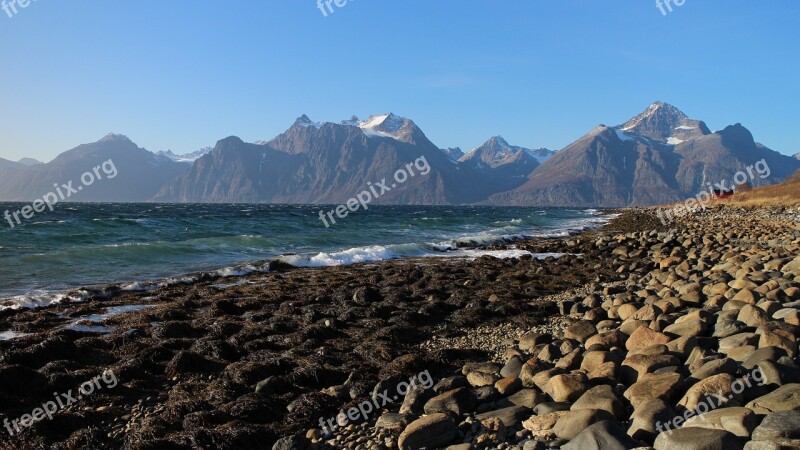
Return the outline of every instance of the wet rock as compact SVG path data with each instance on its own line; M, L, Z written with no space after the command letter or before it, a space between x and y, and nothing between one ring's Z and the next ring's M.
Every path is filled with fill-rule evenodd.
M605 332L595 335L586 340L585 347L589 349L595 346L600 346L606 350L614 348L623 348L625 345L628 338L625 334L614 329L613 331Z
M476 439L476 443L478 447L483 448L490 446L496 446L506 442L507 434L507 428L499 418L489 418L487 419L480 420L481 430Z
M767 414L785 411L800 410L800 384L794 383L783 386L768 394L753 400L745 406L752 410L757 414Z
M683 428L692 428L690 427L713 429L727 431L739 437L749 438L755 428L759 424L760 420L750 409L742 407L732 407L728 408L722 408L710 411L700 416L691 417L683 423Z
M541 344L547 344L552 341L552 337L548 335L540 333L534 332L529 332L524 335L520 338L518 346L521 351L527 352Z
M582 353L580 349L577 349L572 352L568 354L563 357L556 363L555 368L563 370L571 370L575 369L579 367L582 361Z
M568 339L574 339L580 342L585 342L588 338L597 333L595 325L589 321L581 320L569 326L564 332L564 337Z
M735 378L729 374L724 373L706 378L694 384L687 392L678 404L692 411L696 409L700 403L712 406L722 404L728 406L736 406L740 404L741 398L739 394L734 393L733 389L733 385Z
M714 328L713 337L723 338L727 337L743 332L747 327L746 323L736 320L729 320L725 321L717 322Z
M432 414L450 411L458 415L460 415L474 411L477 404L477 400L475 396L469 389L463 388L459 388L441 394L430 399L424 406L424 410L426 414Z
M551 439L555 437L553 429L560 418L566 415L569 411L555 411L545 414L541 414L533 416L526 420L522 424L523 428L530 431L534 437L545 439Z
M305 450L309 447L310 443L307 439L302 437L296 436L290 436L279 439L273 446L271 450Z
M595 423L602 421L617 421L609 412L602 410L583 410L571 411L565 414L561 417L553 428L553 432L557 437L568 441L573 439L585 429Z
M665 373L663 374L649 374L644 376L626 390L623 395L630 401L634 408L638 407L637 405L649 399L660 399L669 402L674 398L679 390L682 380L681 374L675 373Z
M507 396L512 394L516 392L522 388L522 382L518 377L514 376L510 376L499 380L495 383L495 387L501 395Z
M575 377L568 375L556 375L545 385L544 392L548 394L555 402L569 402L577 400L587 389L587 385L583 382Z
M786 351L777 347L764 347L755 351L748 356L746 360L742 363L742 367L749 369L753 369L760 363L764 361L776 361L785 356L786 356Z
M470 386L466 378L462 376L454 376L441 379L438 383L433 386L433 391L437 393L442 393L453 390L459 388L466 388Z
M627 357L622 363L620 371L622 378L630 384L634 383L643 376L647 374L653 373L657 370L665 367L680 366L680 360L676 357L672 355L646 355L640 354Z
M626 414L625 408L622 402L618 399L609 385L600 385L586 391L581 397L577 399L570 409L572 411L585 409L596 410L603 410L608 412L618 419L623 419Z
M562 450L624 450L634 448L639 445L626 434L624 430L617 423L610 421L602 421L593 424L582 431L566 445L562 446Z
M667 335L654 331L648 327L640 326L628 339L626 342L626 348L630 351L640 350L657 344L666 344L671 340Z
M740 311L737 317L737 320L751 327L757 327L767 322L769 318L765 312L759 308L750 304L746 304Z
M654 445L655 450L743 450L743 443L733 434L723 430L717 430L698 428L686 428L684 429L677 429L659 434Z
M800 445L800 410L784 411L767 415L760 424L755 429L752 434L752 441L765 441L772 442L789 447Z
M501 368L499 364L494 363L490 362L483 362L479 363L469 363L465 364L462 368L462 375L468 375L472 373L490 374L494 375L498 374Z
M497 407L522 406L532 409L544 401L544 395L541 393L533 389L523 389L497 402Z
M709 327L707 322L699 319L696 319L680 323L676 323L668 326L663 330L665 334L669 334L682 337L691 336L701 336L705 335Z
M676 413L671 406L662 399L654 398L649 398L639 403L631 416L632 423L627 432L632 438L652 442L663 429L663 425L671 421L676 417Z
M377 420L375 424L375 428L381 429L394 430L404 430L408 424L410 419L409 415L400 414L394 413L383 413Z
M524 363L521 358L515 356L510 358L500 371L500 375L503 377L515 376L519 377Z
M446 414L442 413L438 413L420 418L408 425L400 435L398 441L398 446L400 450L418 450L424 448L434 448L446 446L452 443L456 436L456 425L452 418Z
M738 370L738 364L732 358L723 358L721 359L713 360L708 362L692 373L691 377L687 381L695 382L701 380L717 375L725 373L731 375L735 375Z
M501 420L505 426L510 428L518 426L525 418L530 417L531 409L523 406L513 406L476 415L476 418L481 421L494 418Z
M433 391L426 389L423 385L415 384L410 386L404 398L399 410L399 414L412 414L418 416L424 412L424 406L427 401L431 399L434 395Z

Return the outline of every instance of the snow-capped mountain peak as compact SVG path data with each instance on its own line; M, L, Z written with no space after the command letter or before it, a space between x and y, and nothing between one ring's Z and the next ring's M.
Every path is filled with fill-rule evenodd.
M305 114L304 114L298 118L295 122L295 125L297 125L305 127L312 126L318 129L322 127L324 124L324 122L314 122Z
M640 136L659 142L671 145L675 145L711 133L707 126L700 120L691 119L679 109L667 103L657 101L649 106L645 111L621 125L614 128L628 135Z
M509 144L502 136L494 136L489 139L482 145L466 153L459 161L464 162L474 160L491 167L496 167L505 164L520 153L531 157L535 159L540 163L552 156L555 152L545 149L536 149L534 150Z
M352 115L350 119L346 120L344 120L340 123L343 125L352 126L359 126L360 120L356 115Z
M392 113L387 114L370 116L367 120L362 121L358 123L359 128L360 128L366 132L376 132L389 134L398 132L409 120L395 115Z
M130 141L130 140L126 135L114 133L108 133L108 134L98 141L99 142L120 141Z
M412 120L390 113L388 114L374 115L365 120L358 122L358 126L364 133L367 137L378 137L389 138L404 142L412 143L425 136Z

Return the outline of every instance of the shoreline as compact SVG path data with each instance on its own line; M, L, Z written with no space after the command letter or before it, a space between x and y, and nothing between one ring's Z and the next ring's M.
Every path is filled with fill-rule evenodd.
M0 448L61 445L72 448L151 448L158 445L192 449L192 441L216 448L262 447L297 442L296 448L343 448L356 441L378 443L389 440L396 446L421 411L415 405L407 417L398 417L396 411L408 398L336 435L334 447L315 431L318 417L334 417L337 412L391 386L393 381L428 371L438 385L431 389L442 395L449 383L463 383L461 374L469 364L494 362L492 369L508 362L509 355L528 358L537 356L523 343L532 330L557 340L580 319L601 323L600 299L620 297L651 287L637 285L661 265L650 254L665 238L676 244L651 211L630 208L602 228L567 237L518 242L515 247L535 253L564 253L562 258L405 259L322 268L296 268L236 277L236 283L219 288L219 280L203 280L188 286L167 287L151 292L125 292L108 301L63 304L36 311L24 310L0 316L14 330L28 336L0 342L0 381L11 388L0 394L0 421L19 417L57 392L65 392L79 383L110 370L120 382L117 388L101 391L10 438L0 433ZM730 223L736 230L746 218L749 227L789 233L773 210L749 213L733 208L716 208L673 224L685 236L705 236L722 218L741 219ZM79 318L106 314L108 307L152 306L74 325L114 327L109 334L87 333L64 327ZM479 414L502 404L501 400L488 397L480 401ZM458 439L479 438L476 434L459 426ZM530 438L518 423L507 427ZM595 308L581 307L592 297ZM474 411L466 419L477 426ZM473 386L478 375L466 377Z
M72 304L95 300L111 299L123 293L130 292L136 293L151 292L174 286L190 286L195 283L212 280L226 281L260 273L268 273L275 268L321 268L345 266L363 263L378 263L389 261L435 258L474 258L473 253L513 250L515 244L532 240L567 237L603 227L617 215L616 210L606 210L586 209L594 212L599 225L586 225L580 228L566 228L561 231L530 235L526 234L494 236L491 241L481 242L478 236L455 237L437 244L425 243L397 244L376 244L303 254L287 253L266 259L246 261L223 267L201 270L178 274L167 274L157 278L134 280L127 280L78 286L66 289L38 289L24 294L0 297L0 317L8 310L40 309L59 304ZM333 264L312 261L315 256L326 255L330 257L377 246L386 247L400 246L411 245L436 247L436 252L422 256L398 256L381 259Z

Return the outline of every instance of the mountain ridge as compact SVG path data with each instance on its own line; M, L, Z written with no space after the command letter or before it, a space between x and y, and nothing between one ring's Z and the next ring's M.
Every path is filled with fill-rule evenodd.
M770 179L759 178L748 180L755 186L780 182L800 167L796 161L755 142L750 131L740 124L732 125L712 134L702 121L691 119L672 105L656 101L642 113L615 127L600 125L560 151L533 171L524 185L512 190L493 195L486 203L497 204L549 206L600 206L611 207L642 206L671 203L693 197L715 183L727 182L759 161L763 161L771 168Z
M341 203L352 197L368 185L391 177L397 171L422 158L430 167L429 174L407 179L376 203L409 204L471 204L610 207L637 206L675 202L693 196L706 185L730 178L761 160L771 168L769 177L751 180L755 186L778 182L800 167L800 158L782 155L755 141L751 132L739 123L712 133L702 120L691 119L679 109L665 102L655 102L620 126L599 125L557 152L511 145L498 134L465 154L458 148L443 149L433 143L413 120L392 113L378 114L362 120L355 116L340 122L316 122L302 114L286 130L270 140L247 143L235 136L219 140L215 146L181 156L168 151L154 153L140 148L124 135L111 133L96 142L79 146L63 153L49 163L27 166L0 158L0 200L29 200L40 197L52 184L72 180L103 158L119 161L121 178L98 191L78 197L77 201L242 202L266 203Z

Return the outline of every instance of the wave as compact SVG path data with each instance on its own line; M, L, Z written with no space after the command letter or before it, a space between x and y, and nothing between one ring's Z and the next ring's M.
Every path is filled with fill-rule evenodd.
M35 309L67 302L82 302L88 299L90 295L89 291L85 290L80 290L67 293L57 293L41 290L37 290L28 294L15 296L5 299L0 300L0 311L8 310Z
M135 280L104 287L86 287L69 293L39 290L0 300L0 309L34 309L69 302L82 302L91 297L102 298L120 291L150 291L162 288L252 274L269 272L270 259L284 262L296 267L327 267L408 258L448 257L477 258L484 256L515 258L528 255L538 258L563 256L559 254L538 255L511 247L501 250L486 248L496 245L512 245L518 241L535 238L564 237L584 230L601 226L617 214L604 214L595 209L579 209L565 218L554 212L553 217L540 219L535 215L511 216L492 223L496 228L479 230L482 224L461 220L443 228L424 229L410 237L410 243L380 243L353 247L359 241L390 242L407 231L383 226L367 237L363 232L347 235L335 245L327 235L301 230L305 239L301 244L281 243L271 234L276 232L275 226L269 229L239 229L236 235L191 238L174 242L168 239L137 242L108 242L97 245L83 245L57 250L53 253L41 253L25 256L28 264L55 261L81 261L90 252L95 260L110 264L116 261L124 261L137 268L143 261L157 261L163 266L170 263L168 270L154 270L149 281ZM182 267L187 274L162 278L177 267ZM427 214L412 220L452 220ZM106 220L144 221L149 219L124 219L113 217ZM193 261L193 266L176 264L183 260ZM224 281L214 286L221 287L232 286ZM101 281L94 277L87 277L83 280ZM297 253L280 255L294 249ZM251 262L238 263L243 258ZM61 290L69 284L61 283Z
M356 247L340 251L330 252L322 252L312 255L289 255L281 256L279 260L297 267L320 267L344 265L367 262L371 262L417 256L421 257L426 256L427 250L424 245L418 244L401 244L385 246L376 245L361 247Z

